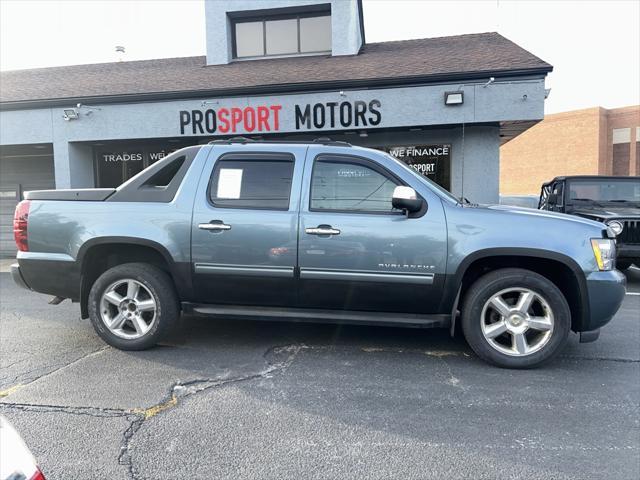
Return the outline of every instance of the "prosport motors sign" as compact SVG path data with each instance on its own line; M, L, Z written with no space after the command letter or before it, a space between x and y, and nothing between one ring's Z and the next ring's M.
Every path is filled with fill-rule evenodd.
M287 106L278 104L238 107L226 107L203 109L185 110L179 111L179 126L181 135L196 135L258 133L290 131L306 131L328 129L348 129L374 127L382 123L382 102L376 99L366 101L360 100L350 101L297 104Z

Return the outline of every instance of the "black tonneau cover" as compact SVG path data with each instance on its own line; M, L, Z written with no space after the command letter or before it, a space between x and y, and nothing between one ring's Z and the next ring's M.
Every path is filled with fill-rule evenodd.
M95 188L91 189L68 189L31 191L25 192L25 199L32 200L47 200L70 201L104 201L114 193L117 189L109 188Z

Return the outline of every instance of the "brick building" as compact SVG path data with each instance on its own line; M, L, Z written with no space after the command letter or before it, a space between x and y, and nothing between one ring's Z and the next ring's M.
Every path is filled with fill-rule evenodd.
M599 107L547 115L542 121L515 138L502 145L500 149L500 194L507 195L539 194L542 183L560 175L640 175L640 105L620 108L606 109Z

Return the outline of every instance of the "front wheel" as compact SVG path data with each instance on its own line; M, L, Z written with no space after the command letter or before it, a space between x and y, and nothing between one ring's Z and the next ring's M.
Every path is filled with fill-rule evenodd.
M510 268L493 271L479 278L469 289L464 299L462 311L462 327L467 342L479 357L498 366L508 368L529 368L537 366L549 360L561 350L567 340L571 322L570 309L562 292L548 279L534 272L522 269Z
M152 347L162 339L177 321L180 312L176 293L170 277L162 270L152 265L140 263L130 263L113 267L102 274L95 282L89 294L88 303L90 320L99 336L108 344L122 350L142 350Z

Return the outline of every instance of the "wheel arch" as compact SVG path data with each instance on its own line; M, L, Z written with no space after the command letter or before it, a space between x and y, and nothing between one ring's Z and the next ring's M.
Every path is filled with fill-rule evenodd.
M188 262L176 262L168 250L161 244L152 240L133 237L111 236L95 238L85 242L79 250L77 256L77 262L80 272L80 302L82 318L88 318L88 308L87 304L89 292L96 279L106 270L120 264L134 262L148 263L156 266L167 272L173 281L176 292L181 300L187 299L191 286L190 266Z
M572 258L560 253L543 249L525 248L492 248L477 251L467 256L460 264L453 275L449 277L448 295L443 298L443 311L452 311L452 324L451 333L455 331L455 311L462 302L469 287L476 279L492 270L514 267L527 269L538 273L553 282L561 291L567 300L571 311L571 326L573 331L579 331L589 317L590 313L586 280L584 273L577 262Z

